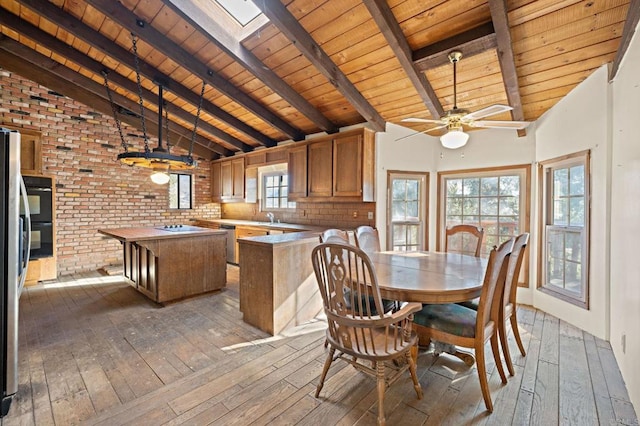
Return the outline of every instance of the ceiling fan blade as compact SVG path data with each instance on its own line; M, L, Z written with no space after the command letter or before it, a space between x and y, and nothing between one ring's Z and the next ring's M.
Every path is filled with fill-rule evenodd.
M426 133L439 129L446 127L447 127L447 124L443 124L443 125L432 128L419 132L417 132L395 139L396 142L413 136Z
M427 119L408 117L410 118L405 118L401 120L401 122L405 122L422 123L437 123L441 124L444 122L441 120Z
M475 127L491 128L504 129L514 129L518 130L526 128L530 123L526 121L499 121L486 120L482 121L475 121L468 126Z
M471 120L475 120L508 111L512 110L513 108L507 105L497 104L490 106L471 113L467 114L460 119L464 121Z

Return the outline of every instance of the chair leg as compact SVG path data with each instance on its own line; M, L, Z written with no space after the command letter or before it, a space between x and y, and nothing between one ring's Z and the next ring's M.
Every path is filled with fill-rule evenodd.
M511 325L513 332L513 333L522 356L526 356L526 353L520 336L519 331L518 325L517 323L516 312L513 312L512 316L510 317Z
M408 363L411 376L418 399L422 399L423 395L422 389L417 377L416 364L414 359L411 353L411 351L407 351L406 354L407 363Z
M515 373L512 361L510 354L510 351L507 339L506 332L506 320L501 322L498 329L500 342L507 367L510 375L514 377Z
M385 373L385 369L384 362L380 361L376 362L377 380L378 406L378 425L383 426L387 423L386 422L384 412L384 396L386 388Z
M325 379L329 369L332 363L334 354L335 354L335 348L331 347L328 354L327 358L326 358L322 373L319 381L315 395L316 398L318 398L321 390L324 384Z
M478 374L482 393L486 408L490 413L493 411L493 407L488 384L485 361L484 348L485 347L481 346L476 348L476 361Z
M507 380L502 363L499 350L498 337L498 333L496 329L491 338L491 346L494 359L497 368L503 384L507 384Z

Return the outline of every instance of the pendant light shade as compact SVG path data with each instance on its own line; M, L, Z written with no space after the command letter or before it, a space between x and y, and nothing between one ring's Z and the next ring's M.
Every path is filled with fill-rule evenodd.
M463 131L462 126L450 126L448 132L441 136L440 140L443 147L450 149L455 149L465 146L469 138L469 135Z

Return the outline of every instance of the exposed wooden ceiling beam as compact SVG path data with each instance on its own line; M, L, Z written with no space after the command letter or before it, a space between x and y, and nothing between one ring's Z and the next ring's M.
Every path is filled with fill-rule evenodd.
M50 50L99 75L106 69L104 65L94 60L54 37L18 17L8 12L0 15L0 23L27 37ZM198 127L202 130L236 148L245 152L250 152L253 148L240 140L208 123L200 120ZM116 72L109 72L108 77L111 82L133 93L137 92L137 84ZM194 115L168 102L170 113L188 122L194 122ZM150 102L155 102L157 98L156 94L142 87L143 98ZM224 155L225 150L213 150ZM209 147L214 143L209 141Z
M370 125L377 131L385 131L385 120L367 100L303 27L280 0L253 0L254 3L269 19L305 56L318 70L347 100Z
M444 65L449 63L448 53L455 50L462 52L465 58L481 53L487 50L496 48L496 37L493 24L490 22L446 39L421 48L413 52L413 60L415 65L419 70L424 71Z
M105 95L101 85L81 75L43 55L3 35L0 35L0 60L5 68L35 82L84 104L93 109L105 115L112 116L111 104L103 97ZM173 143L188 150L192 131L182 127L174 126L170 131ZM208 160L218 158L218 154L200 144L204 138L200 137L199 144L194 146L193 153ZM155 125L148 129L148 135L157 136L158 115L146 109L144 118ZM141 128L140 118L122 114L119 120L139 129ZM122 102L121 96L114 94ZM125 105L117 105L127 109ZM219 145L216 149L222 149Z
M291 125L283 119L232 84L227 79L197 60L192 53L187 51L142 20L118 1L110 0L85 0L91 5L124 28L140 37L155 49L203 80L263 121L267 123L293 140L303 140L305 135L301 130ZM142 21L145 25L139 25ZM170 91L172 87L167 87Z
M135 70L134 59L130 52L123 48L74 17L48 1L44 2L37 0L18 0L20 4L24 5L36 13L44 17L113 59ZM214 104L205 99L202 106L203 110L207 113L243 133L257 142L266 146L276 146L276 141L256 130ZM196 107L200 100L199 95L159 71L144 61L140 60L140 73L150 80L160 79L166 84L165 88Z
M611 67L609 77L609 81L611 81L615 78L622 60L628 48L637 26L640 19L640 0L631 0L629 6L619 47Z
M427 79L424 73L419 70L413 62L412 52L401 28L387 3L387 0L364 0L364 3L399 61L405 72L425 104L432 117L439 118L444 115L444 110L433 88Z
M520 95L519 85L514 56L512 48L512 43L508 21L506 0L489 0L490 11L496 35L497 50L497 54L500 65L504 83L508 101L513 110L511 111L512 119L520 121L524 120L524 115ZM525 136L525 130L518 130L518 136Z
M164 0L162 1L223 51L237 62L241 64L250 72L267 86L309 119L319 128L328 133L334 133L338 131L338 126L327 118L317 109L256 57L252 52L247 49L232 35L228 31L202 11L192 0Z

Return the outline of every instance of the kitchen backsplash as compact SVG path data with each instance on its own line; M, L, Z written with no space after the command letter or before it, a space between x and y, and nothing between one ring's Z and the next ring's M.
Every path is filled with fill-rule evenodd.
M324 203L296 202L296 210L274 212L276 221L279 220L286 223L307 224L340 228L352 229L360 225L366 225L375 226L375 203ZM268 221L266 213L259 211L258 204L234 203L221 204L221 218L264 221ZM372 218L368 219L371 213Z

